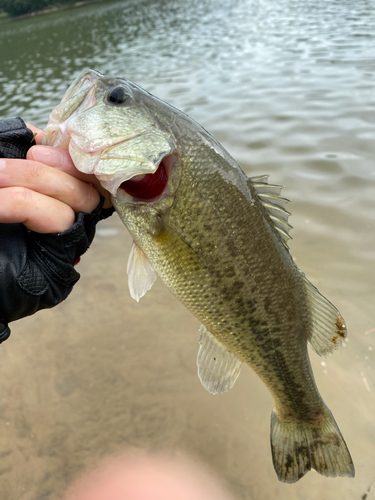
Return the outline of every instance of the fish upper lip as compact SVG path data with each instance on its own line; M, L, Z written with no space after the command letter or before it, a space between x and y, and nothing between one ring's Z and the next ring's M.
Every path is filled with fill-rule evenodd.
M102 146L87 148L78 146L77 142L75 141L76 145L86 153L95 153L99 151L102 151L108 148L119 144L124 143L136 138L144 133L144 131L141 131L141 132L121 140L115 141L105 145L104 147ZM69 133L70 137L69 143L71 139L75 140Z
M120 140L114 141L104 146L90 147L80 146L74 138L74 135L79 136L78 134L70 134L66 121L59 124L50 124L45 127L44 132L48 132L48 129L59 129L61 133L61 137L66 139L68 146L72 139L78 148L79 147L84 153L93 154L119 144L127 142L136 138L143 134L144 130L126 138Z

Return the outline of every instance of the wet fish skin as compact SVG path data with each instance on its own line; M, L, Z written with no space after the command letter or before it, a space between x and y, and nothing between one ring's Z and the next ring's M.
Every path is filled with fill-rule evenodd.
M211 333L217 336L228 349L253 368L267 385L274 398L278 414L284 416L306 414L313 418L322 409L321 399L315 388L307 353L307 345L302 326L308 323L308 309L304 302L305 293L298 271L263 210L255 192L251 195L254 202L252 207L247 197L240 192L237 187L224 182L220 173L214 178L207 165L214 164L216 168L228 168L227 163L215 151L197 147L197 139L186 145L180 138L180 145L188 150L194 167L183 175L171 209L162 218L156 209L140 210L134 205L121 203L114 199L115 207L137 244L141 247L157 274L182 303L197 316ZM239 171L243 179L243 187L247 187L247 178ZM262 290L258 291L260 286L258 276L262 276ZM194 168L199 158L202 168ZM233 207L232 200L236 198L238 203ZM254 235L249 238L249 227ZM302 303L296 308L295 303ZM287 327L289 334L284 334Z
M277 188L268 185L265 178L249 179L226 151L199 125L184 114L124 79L110 79L90 70L78 78L61 106L65 111L55 113L45 131L46 143L57 145L51 133L54 126L61 129L59 144L69 147L77 168L87 171L87 164L111 193L114 206L134 239L137 257L129 268L145 266L141 271L146 275L154 270L171 291L205 326L197 362L200 376L206 388L215 393L223 392L232 386L239 372L241 362L245 362L255 370L272 394L275 404L271 419L271 445L274 466L279 480L294 483L312 468L327 476L354 476L354 466L338 427L316 388L307 350L308 340L320 355L326 355L341 343L346 334L345 324L339 312L309 283L293 261L287 247L287 216ZM150 201L131 199L119 185L135 175L154 172L167 158L169 183L162 196ZM130 95L124 106L111 106L106 100L112 89L121 86ZM94 165L92 152L81 149L95 143L98 162ZM152 284L140 285L142 295Z

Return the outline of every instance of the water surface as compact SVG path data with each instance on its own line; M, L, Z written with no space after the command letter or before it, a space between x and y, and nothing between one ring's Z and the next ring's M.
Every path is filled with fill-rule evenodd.
M132 241L115 215L101 224L91 249L79 265L82 278L67 301L54 310L42 312L14 324L12 337L0 348L0 497L12 500L50 500L59 498L67 485L87 467L108 454L128 448L174 449L199 459L224 478L236 498L250 500L361 499L375 479L375 166L375 64L374 5L372 1L220 0L132 0L121 2L105 2L27 19L5 22L0 29L0 117L19 116L42 128L69 84L83 68L90 67L110 75L124 76L191 115L221 142L249 175L271 174L270 182L286 186L283 195L291 199L292 254L307 276L341 311L348 325L349 343L331 357L323 360L311 354L317 385L337 420L356 464L356 479L328 479L311 472L294 486L278 483L272 467L269 440L269 419L273 403L266 389L249 368L244 367L235 387L226 395L212 396L200 386L195 364L199 335L197 321L158 283L138 305L129 298L125 266Z

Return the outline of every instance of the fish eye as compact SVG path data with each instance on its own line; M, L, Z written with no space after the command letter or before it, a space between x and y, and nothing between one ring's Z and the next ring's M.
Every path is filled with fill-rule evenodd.
M121 105L125 103L128 99L129 95L124 87L120 86L118 86L109 90L107 94L107 102L108 104L117 105Z

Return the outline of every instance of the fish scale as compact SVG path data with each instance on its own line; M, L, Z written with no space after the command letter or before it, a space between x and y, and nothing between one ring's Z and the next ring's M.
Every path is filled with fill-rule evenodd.
M181 272L181 257L167 239L164 245L154 243L154 236L147 234L148 223L144 223L138 216L141 212L129 207L132 215L122 212L126 224L133 236L141 227L146 226L146 234L142 233L136 241L144 251L157 273L183 304L195 314L212 334L217 335L227 348L255 369L280 403L279 413L287 413L286 407L291 405L293 413L298 413L302 405L305 414L302 398L296 398L303 386L303 403L309 402L310 414L315 415L317 406L323 411L322 402L311 380L311 371L307 356L306 335L299 326L305 313L304 303L300 301L300 311L289 311L295 300L298 282L296 278L293 287L289 283L298 273L284 246L278 241L277 235L259 207L260 203L254 192L255 204L251 206L238 188L227 183L217 172L213 175L207 167L211 161L216 167L224 160L212 150L205 153L197 167L194 153L190 164L190 157L184 163L187 174L183 176L171 212L165 216L169 224L182 239L182 250L186 255L192 248L199 264L195 260L192 268L184 261L184 273ZM241 291L241 297L259 303L258 307L239 309L236 305L236 294L239 282L246 291ZM221 269L232 265L233 259L225 250L232 247L236 257L235 276L229 279L222 275ZM200 227L199 219L210 220L215 230L210 233ZM236 223L236 236L225 230L233 224L233 217ZM264 310L262 296L268 296L268 315ZM296 370L296 359L303 359L304 363ZM190 148L180 139L180 147L185 150ZM270 239L275 239L278 246L267 241L265 235ZM234 197L237 201L235 209L230 210ZM282 351L287 349L289 354L287 362ZM256 279L257 275L267 277L261 281ZM283 259L289 264L287 273ZM241 172L245 186L247 178ZM249 227L253 229L249 242ZM192 193L190 188L193 183L196 187ZM300 285L300 293L304 296L304 291ZM234 326L240 321L240 329ZM194 210L189 210L189 205L194 206ZM284 285L275 286L275 281ZM262 290L258 282L262 281ZM201 284L197 290L196 283Z

